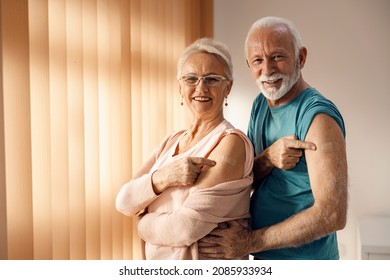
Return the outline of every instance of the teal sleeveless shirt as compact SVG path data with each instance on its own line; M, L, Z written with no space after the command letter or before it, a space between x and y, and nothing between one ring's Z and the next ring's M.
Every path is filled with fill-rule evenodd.
M265 97L261 93L257 96L253 104L248 129L248 136L254 145L256 156L278 139L288 135L296 135L299 140L304 140L315 114L323 113L333 117L340 127L345 137L345 130L343 118L335 105L323 96L315 88L308 88L288 104L270 108ZM255 190L251 198L251 214L252 218L251 225L252 229L258 229L278 223L303 210L313 205L314 201L309 180L306 161L303 155L295 168L288 170L282 170L274 168ZM257 258L264 259L339 259L336 232L329 235L299 247L264 251L252 254Z

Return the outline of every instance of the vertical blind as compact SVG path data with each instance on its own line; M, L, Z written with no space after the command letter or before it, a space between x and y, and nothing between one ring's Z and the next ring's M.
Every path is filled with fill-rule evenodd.
M0 0L0 65L0 118L0 259L141 259L141 246L134 220L115 211L115 197L120 188L140 166L167 133L186 125L186 114L181 106L176 78L176 61L186 45L198 38L212 35L213 2L207 0Z

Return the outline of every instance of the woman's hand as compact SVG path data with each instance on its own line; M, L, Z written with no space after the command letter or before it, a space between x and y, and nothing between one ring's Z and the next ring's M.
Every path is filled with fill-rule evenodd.
M215 161L206 158L198 157L187 157L176 161L162 168L155 171L152 176L152 180L153 188L156 194L159 194L169 187L182 186L193 185L196 181L204 165L210 166L211 167L215 165Z

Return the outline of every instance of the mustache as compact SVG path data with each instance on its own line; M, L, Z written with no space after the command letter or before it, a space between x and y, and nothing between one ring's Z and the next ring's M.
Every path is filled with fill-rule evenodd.
M262 74L258 79L258 81L263 82L272 82L276 81L280 79L284 79L287 75L284 75L280 73L275 73L269 76Z

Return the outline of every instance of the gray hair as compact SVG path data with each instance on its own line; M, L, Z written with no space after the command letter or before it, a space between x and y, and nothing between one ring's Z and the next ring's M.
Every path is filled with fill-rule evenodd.
M278 25L284 25L289 31L293 38L294 50L297 57L302 46L302 40L298 30L295 26L290 20L283 18L279 17L275 17L269 16L270 17L265 17L260 19L253 23L251 27L248 32L245 43L245 47L246 57L247 55L247 47L250 35L254 32L261 29L265 28L274 27Z
M180 79L182 74L182 68L187 59L191 54L198 53L207 53L215 55L220 58L224 62L225 74L227 79L231 81L233 80L233 67L230 54L228 49L226 45L211 38L200 38L186 48L180 57L177 64L177 78Z

